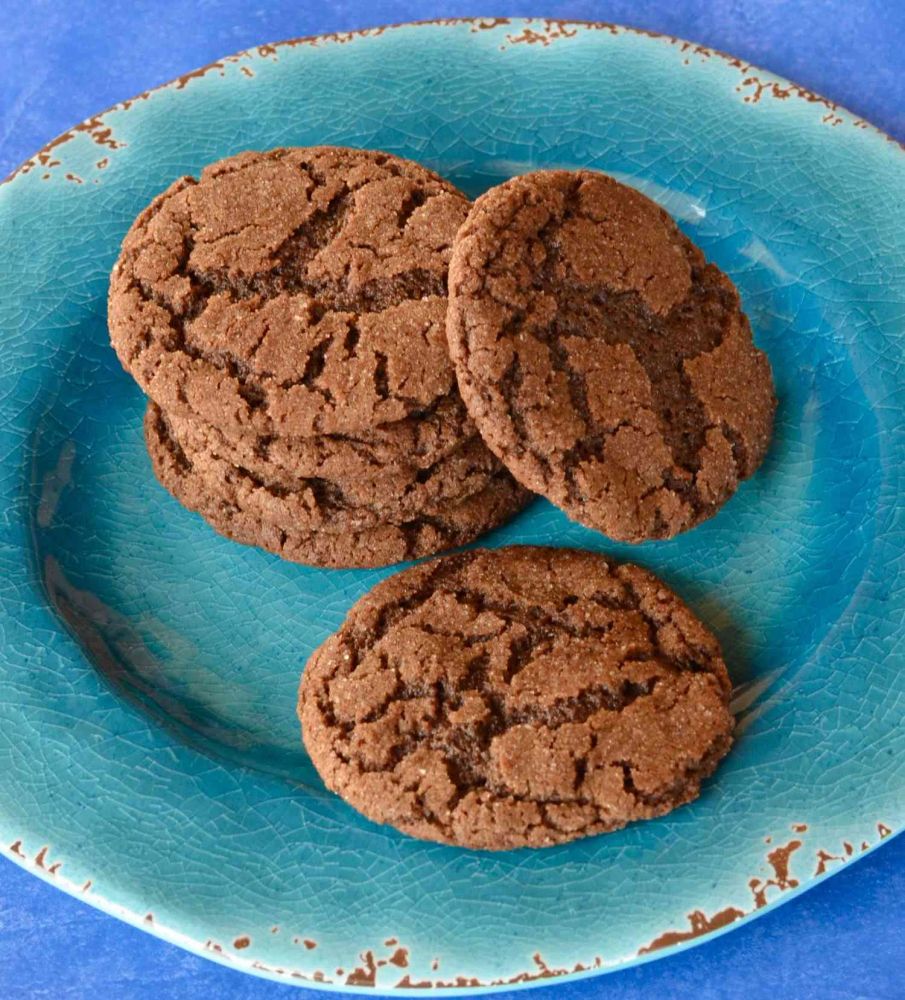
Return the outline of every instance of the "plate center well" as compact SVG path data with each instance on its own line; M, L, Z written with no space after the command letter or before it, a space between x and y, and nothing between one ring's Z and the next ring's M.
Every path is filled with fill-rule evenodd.
M104 286L98 287L52 360L53 376L45 381L47 400L32 438L31 489L35 555L52 602L95 666L122 692L201 750L318 789L322 787L301 745L294 708L299 675L309 654L341 623L350 604L390 570L330 571L295 566L220 538L196 516L184 510L155 482L140 431L145 399L119 366L107 340ZM875 530L868 514L881 475L872 411L826 298L817 298L795 279L795 260L783 260L744 229L700 235L686 219L685 224L738 282L760 346L767 350L774 367L780 401L775 440L764 466L715 519L670 542L622 546L570 522L543 500L484 541L488 543L562 544L597 549L649 566L677 590L721 637L744 715L757 714L803 667L855 592ZM808 614L790 615L792 609L806 606Z

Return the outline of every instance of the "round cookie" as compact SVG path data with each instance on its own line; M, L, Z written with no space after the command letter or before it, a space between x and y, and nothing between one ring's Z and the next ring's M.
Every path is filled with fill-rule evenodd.
M185 418L167 411L166 417L177 437L182 436L186 428L194 428L209 440L209 447L232 463L291 486L309 478L321 476L329 480L368 481L376 485L386 476L386 489L393 489L401 475L421 475L479 436L457 391L443 399L426 414L382 426L361 437L318 435L309 438L261 437L250 434L227 434L223 429L194 418Z
M168 435L165 422L157 418L158 411L149 406L145 416L145 440L155 474L161 484L184 506L202 516L215 531L237 542L262 548L290 561L329 568L371 568L423 557L465 544L506 522L529 502L531 495L516 483L505 469L500 470L483 489L458 503L448 505L442 513L418 516L397 525L384 524L369 530L333 532L320 530L306 531L287 530L268 523L208 490L176 442Z
M768 358L756 348L734 284L677 228L669 215L637 191L592 171L547 171L514 178L478 198L457 237L450 266L448 336L461 394L485 441L524 485L548 498L576 520L624 542L670 537L713 515L762 461L770 441L775 402Z
M616 565L598 554L566 549L514 547L463 552L411 568L384 580L352 607L341 629L312 654L301 680L298 709L306 748L327 786L367 817L417 837L472 848L493 850L556 844L621 827L631 821L659 816L692 799L731 746L734 721L728 707L730 683L717 640L655 576L633 565Z
M111 277L108 312L111 341L124 367L166 412L200 418L231 433L308 437L315 434L357 434L428 411L456 387L445 339L446 278L452 240L468 209L468 200L450 184L420 165L375 151L320 147L243 153L204 168L199 181L189 176L177 181L138 216L128 233Z
M236 506L270 524L296 532L318 530L336 533L369 529L387 523L403 523L415 517L440 513L447 507L484 489L503 466L476 436L436 464L421 470L401 462L377 468L364 462L326 462L313 477L290 477L262 462L238 466L225 456L217 431L207 425L171 419L152 402L148 404L149 420L161 426L166 436L178 444L204 491Z

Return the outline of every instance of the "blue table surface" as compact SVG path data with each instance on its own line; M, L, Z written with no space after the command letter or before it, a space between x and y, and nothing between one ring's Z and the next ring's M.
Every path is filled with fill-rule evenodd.
M110 105L232 51L282 38L425 18L475 14L527 15L613 21L681 36L732 53L834 99L902 141L905 137L905 5L899 0L759 0L636 0L494 3L337 0L250 3L246 0L138 0L122 5L95 0L33 0L3 7L0 47L0 178L67 127ZM681 954L595 980L550 986L531 993L540 1000L693 996L700 998L905 998L905 837L901 837L765 917ZM5 860L0 860L0 999L93 997L99 990L119 1000L198 997L313 1000L324 995L258 980L196 957L119 922L51 888Z

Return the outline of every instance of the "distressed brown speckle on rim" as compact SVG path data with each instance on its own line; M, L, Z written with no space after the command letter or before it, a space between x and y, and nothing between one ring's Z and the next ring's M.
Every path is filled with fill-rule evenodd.
M212 70L221 71L225 66L259 58L277 61L279 49L306 46L315 48L328 44L346 44L359 38L378 37L387 32L405 28L438 26L445 27L470 26L472 33L505 27L514 22L507 18L448 18L398 23L350 32L299 37L261 45L235 53L114 105L55 138L1 181L2 185L44 163L42 157L71 140L80 132L86 132L99 144L115 150L126 144L114 137L112 128L103 123L105 116L114 112L127 111L137 102L145 100L164 89L185 89L190 82L203 77ZM613 35L630 34L661 40L679 48L680 54L690 52L704 60L716 57L739 71L747 82L739 86L739 91L752 86L759 99L766 94L777 99L792 97L815 103L822 103L833 112L844 110L833 102L799 85L782 81L764 81L751 74L756 67L721 51L658 32L603 22L527 18L518 20L529 31L546 39L546 46L552 41L569 39L581 31L605 31ZM852 126L859 129L872 129L892 144L905 150L905 145L860 117L846 111ZM682 65L690 65L686 58Z
M384 958L377 959L374 949L367 949L358 956L358 964L343 984L370 988L407 989L482 988L514 985L604 969L606 964L599 954L586 963L576 962L571 967L550 965L538 951L533 954L531 968L512 976L486 980L465 974L433 979L418 979L407 973L395 982L377 983L379 968L393 966L400 967L399 952L403 952L407 963L411 965L411 949L402 945L398 937L392 936L383 940L384 948L396 950ZM791 858L802 847L802 841L794 840L768 853L766 860L774 875L764 882L754 877L749 883L754 905L749 909L729 905L709 916L699 909L688 913L688 928L666 930L636 952L637 956L646 960L664 948L681 947L750 917L762 907L757 898L769 888L785 893L797 887L799 882L791 873ZM229 953L215 939L207 939L199 947L221 963L264 973L274 977L329 985L336 983L321 970L306 971L272 966L250 956ZM879 836L874 846L892 834L892 828L879 820L875 825ZM253 943L247 934L235 939L233 948L243 953ZM30 860L22 850L23 840L17 839L9 847L10 852L24 860ZM821 849L815 853L818 860L848 860L844 855L834 856ZM430 970L437 973L441 960L435 956L430 963ZM31 860L37 867L39 855L46 862L46 847ZM340 980L346 975L345 968L337 967L336 975ZM80 889L85 893L94 883L89 879ZM867 851L872 845L863 840L860 850ZM317 947L314 941L303 939L306 947ZM843 841L843 851L848 847L855 851L849 842ZM153 914L148 913L145 919L149 923L153 922ZM804 827L808 824L796 823L793 828Z
M700 910L692 911L688 916L690 928L684 931L667 931L639 950L639 955L648 954L654 951L688 941L726 926L745 915L745 911L731 906L717 912L709 918Z

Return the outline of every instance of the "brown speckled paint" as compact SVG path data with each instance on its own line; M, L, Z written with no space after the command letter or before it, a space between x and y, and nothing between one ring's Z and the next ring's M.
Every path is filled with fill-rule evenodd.
M773 873L769 879L753 878L748 881L754 904L749 911L730 905L708 916L701 910L692 911L687 917L689 927L680 929L668 929L639 949L638 954L642 956L715 932L767 905L769 889L774 889L781 893L797 887L799 882L791 873L792 856L802 847L802 840L794 839L768 852L766 860ZM603 968L604 962L598 954L591 963L576 962L572 967L555 967L546 962L538 951L534 953L532 968L512 976L483 981L473 976L461 974L446 978L416 979L408 972L393 984L393 988L477 988L491 986L509 986L559 977ZM348 976L342 967L336 968L336 975L345 985L376 988L379 970L384 967L408 968L411 963L410 949L401 945L398 937L384 938L384 947L392 950L387 957L377 958L373 950L364 950L359 957L360 964ZM278 977L286 977L307 982L334 983L322 970L306 971L269 966L257 959L249 960L228 952L216 941L208 939L201 948L229 964L236 964ZM853 843L842 841L843 854L835 854L821 849L816 852L817 866L815 877L824 874L832 861L844 862L856 852ZM46 864L49 847L45 845L34 855L33 864L47 871L57 870L62 863ZM242 952L252 945L251 936L243 935L233 941L233 950ZM9 846L10 853L28 861L21 838ZM880 841L889 836L893 830L881 821L876 826ZM297 937L292 940L312 951L318 944L311 939ZM808 828L805 823L792 823L793 832L804 834ZM440 957L433 957L430 967L434 973L440 969ZM149 911L143 919L148 924L153 924L154 916ZM89 879L80 889L84 893L93 885ZM863 840L861 850L867 850L871 845ZM390 983L382 982L380 987L389 987ZM278 925L273 925L270 931L279 930Z
M750 879L749 886L753 895L755 908L759 909L767 904L767 890L774 887L782 891L797 887L799 883L797 879L791 878L789 874L789 865L792 854L802 846L802 841L795 839L783 846L776 848L767 855L767 860L774 872L773 877L765 880L754 878Z
M500 17L476 19L471 24L470 29L472 33L485 30L489 30L499 26L504 26L511 23L510 18Z
M688 914L689 928L682 930L668 930L640 949L638 954L643 955L662 948L678 944L720 929L768 904L767 892L771 889L776 889L781 893L798 887L800 881L791 875L790 868L793 854L802 847L802 840L794 839L785 844L770 851L766 859L773 871L773 876L767 879L751 878L748 883L753 899L753 908L747 911L734 906L728 906L709 917L698 909ZM844 840L843 844L844 854L833 854L823 849L816 851L817 866L813 877L824 875L830 863L836 861L843 862L855 852L852 845ZM808 828L807 824L797 823L792 825L793 832L804 834ZM877 825L881 840L892 831L882 823ZM870 845L865 841L862 845L862 851L868 849ZM772 838L767 836L766 843L771 842Z
M545 19L542 24L538 24L537 28L531 27L525 27L519 35L506 35L509 45L525 44L530 45L539 44L545 48L558 39L576 37L581 24Z
M0 183L6 183L40 165L50 168L59 165L59 159L50 159L51 151L71 140L79 133L86 133L99 145L115 150L126 144L116 138L104 119L111 112L126 111L139 101L147 99L163 88L185 89L192 81L202 78L212 71L223 75L227 65L247 62L257 57L278 61L280 49L301 46L320 47L330 44L346 44L359 38L378 37L386 32L403 28L430 26L468 26L473 33L511 24L508 18L447 18L406 23L348 32L303 37L265 44L225 57L120 103L81 123L54 139ZM521 33L507 35L504 47L516 45L538 45L545 47L556 41L568 40L583 31L604 31L614 34L635 34L661 40L677 47L684 54L683 65L690 65L689 54L704 60L715 57L738 69L744 78L736 88L747 104L758 104L764 96L782 100L793 97L824 105L828 112L824 123L834 126L845 121L837 114L838 104L796 84L784 85L778 82L761 79L750 64L711 48L648 30L625 27L605 22L569 21L550 19L529 18L519 22L525 25ZM851 123L859 129L874 128L862 118ZM242 64L239 71L248 79L254 76L253 69ZM888 141L905 148L904 144L881 132Z
M394 988L414 988L421 989L432 988L435 983L431 980L414 980L407 974L394 985Z
M398 947L388 960L388 963L396 966L402 968L408 967L408 950L403 947Z
M685 931L673 930L667 931L639 950L638 955L648 954L654 951L696 938L724 927L745 915L745 911L731 906L717 912L709 917L699 910L694 911L688 915L690 927Z
M62 862L58 861L47 865L49 846L45 845L39 850L34 859L34 864L39 868L44 870L51 875L56 875L62 866Z
M816 855L818 863L814 875L817 877L823 875L827 870L828 865L832 862L837 861L843 861L846 859L841 855L836 855L819 848Z
M205 76L212 70L222 70L224 65L224 61L216 61L177 77L173 83L175 90L183 90L192 80L199 79Z
M376 986L377 964L373 952L369 950L360 955L360 959L363 964L352 971L347 977L345 981L345 985L356 986L372 987Z

